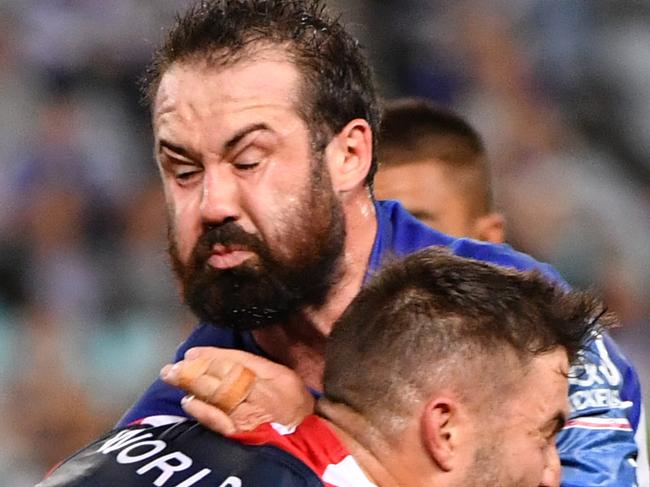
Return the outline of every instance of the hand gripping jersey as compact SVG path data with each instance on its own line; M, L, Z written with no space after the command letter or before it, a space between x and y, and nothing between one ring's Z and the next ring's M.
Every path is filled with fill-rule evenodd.
M650 487L648 479L648 462L640 387L637 374L609 336L605 336L591 345L585 364L573 371L570 383L570 420L557 440L563 467L562 487ZM448 247L454 254L522 270L539 269L552 280L565 284L561 277L551 266L537 262L529 256L515 251L507 245L497 245L466 239L456 239L431 229L415 219L396 201L381 201L376 204L378 229L368 267L368 274L380 267L386 257L405 255L431 245ZM266 357L249 332L234 332L217 324L202 323L178 349L175 360L180 360L188 349L195 346L214 346L240 349ZM159 414L185 415L179 404L184 393L157 380L123 418L119 424L126 424L139 418Z
M226 438L210 431L195 422L180 417L154 416L124 428L118 428L75 454L60 465L37 487L144 487L149 486L170 487L376 487L367 478L359 466L326 423L316 416L308 416L298 428L288 429L281 425L265 423L253 431Z

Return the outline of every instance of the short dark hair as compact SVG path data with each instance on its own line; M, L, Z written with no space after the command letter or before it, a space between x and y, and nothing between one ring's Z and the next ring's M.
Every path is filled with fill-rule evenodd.
M488 161L483 141L475 129L458 114L425 98L402 98L386 102L383 113L378 156L380 166L390 167L418 161L436 161L446 167L457 182L463 181L463 195L470 203L470 210L477 216L481 216L493 210L493 199Z
M376 92L370 68L357 40L348 33L338 18L331 17L320 0L203 0L177 18L164 43L156 52L141 84L145 101L152 105L162 76L173 63L202 61L219 66L235 63L265 45L286 46L287 57L296 64L302 75L300 104L297 109L311 130L313 140L321 150L329 139L353 119L362 118L368 122L373 132L373 144L378 135L380 117ZM372 165L365 183L370 187L377 167L374 149Z
M474 373L487 384L483 388L507 387L509 374L523 374L532 358L560 347L565 349L570 362L574 362L591 338L613 322L613 316L604 314L602 303L588 292L570 291L550 282L538 271L522 272L452 255L436 248L427 248L386 266L361 291L335 325L328 341L324 379L324 395L328 400L344 404L361 414L381 431L396 425L395 418L407 418L412 411L414 401L423 401L437 386L461 384L461 376ZM507 370L498 358L513 352L517 360L517 370ZM488 371L497 369L496 377L485 378ZM479 396L479 391L469 390L460 393ZM503 397L498 393L490 397Z

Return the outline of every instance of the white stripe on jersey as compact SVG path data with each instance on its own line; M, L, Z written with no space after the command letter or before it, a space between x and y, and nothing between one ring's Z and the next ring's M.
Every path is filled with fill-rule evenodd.
M283 436L289 435L294 433L296 430L297 426L286 426L282 424L273 422L269 424L277 433Z
M167 425L189 420L187 417L171 415L155 415L153 416L146 417L131 423L134 424L140 424L154 427Z
M369 480L352 456L348 455L342 461L337 464L331 464L327 466L321 477L327 483L337 487L378 487Z
M632 427L627 419L623 418L586 417L569 420L563 429L581 428L584 429L608 429L617 430L632 431Z

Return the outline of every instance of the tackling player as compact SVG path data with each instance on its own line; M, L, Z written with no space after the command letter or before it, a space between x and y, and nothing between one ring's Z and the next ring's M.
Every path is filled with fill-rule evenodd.
M567 291L551 284L537 272L523 273L459 257L430 248L412 254L383 268L357 296L335 326L328 342L323 395L317 406L318 416L311 415L295 428L266 422L253 431L224 438L187 419L156 416L110 433L69 459L42 483L42 487L118 485L122 487L148 486L312 486L361 487L365 486L532 487L559 485L559 459L554 440L567 418L568 367L582 349L611 318L602 314L602 305L587 294ZM178 365L176 373L193 365L188 361Z

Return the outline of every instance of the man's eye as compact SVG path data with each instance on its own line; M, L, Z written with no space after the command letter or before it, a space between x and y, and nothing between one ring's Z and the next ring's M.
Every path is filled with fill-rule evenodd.
M194 177L198 175L201 171L197 168L192 166L182 166L174 169L173 171L173 175L176 180L182 183L190 181Z
M244 171L254 169L259 166L260 162L258 161L237 161L239 162L234 162L233 165L236 169Z
M267 155L266 151L254 145L250 145L245 148L234 155L231 160L231 163L234 168L239 171L248 171L253 170L259 166L265 159Z
M184 172L178 173L176 174L176 178L180 180L187 180L197 173L196 171L191 171L189 172Z

